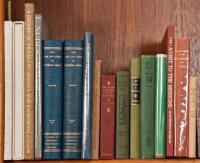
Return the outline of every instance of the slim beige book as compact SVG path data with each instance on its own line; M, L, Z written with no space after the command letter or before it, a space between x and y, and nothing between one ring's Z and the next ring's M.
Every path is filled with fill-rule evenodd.
M25 124L24 122L25 128L25 145L24 149L25 153L25 159L28 160L34 159L34 59L34 10L34 4L32 3L25 3L25 78L24 93L25 99L24 99L25 119Z
M99 159L99 137L100 113L100 91L101 67L101 60L96 60L94 61L93 80L93 104L92 123L92 159L96 160Z
M196 115L197 111L196 109L197 99L197 80L196 76L190 76L190 80L189 93L189 157L191 158L195 158L196 156L196 123L197 113Z

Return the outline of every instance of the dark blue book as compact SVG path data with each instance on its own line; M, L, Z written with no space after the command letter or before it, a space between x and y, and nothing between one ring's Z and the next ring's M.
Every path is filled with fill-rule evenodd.
M83 108L82 133L82 153L81 158L87 160L91 159L91 125L92 105L92 90L93 70L93 34L89 32L86 32L84 36L84 47L83 66Z
M42 90L43 96L43 151L43 159L46 160L52 160L61 159L62 141L62 119L63 97L63 43L62 41L52 40L44 40L43 43L43 62L42 66L43 70L42 69L43 92Z
M83 41L79 40L66 40L64 43L64 97L63 120L63 159L81 159L82 131L82 107L83 85Z

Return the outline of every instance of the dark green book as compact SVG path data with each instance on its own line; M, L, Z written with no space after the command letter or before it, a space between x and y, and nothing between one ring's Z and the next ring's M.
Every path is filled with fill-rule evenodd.
M155 56L149 55L142 55L141 58L141 89L140 102L141 106L140 119L140 137L141 135L140 144L140 150L141 158L147 158L149 159L154 157L155 145L154 141L155 139L155 135L154 137L155 131L154 117L155 115L155 76L156 60Z
M139 130L140 112L140 58L133 58L131 59L130 72L130 94L130 158L133 159L139 159L140 155L140 135Z
M166 118L166 94L167 70L167 55L163 54L157 54L156 57L156 83L155 90L156 88L155 97L155 157L158 158L164 158L165 156L165 142Z
M129 80L130 80L128 71L119 71L121 72L117 72L117 103L116 122L116 157L117 159L126 158L126 159L129 158L129 147L130 149L129 136L129 113L130 109L129 96L130 89L129 88Z

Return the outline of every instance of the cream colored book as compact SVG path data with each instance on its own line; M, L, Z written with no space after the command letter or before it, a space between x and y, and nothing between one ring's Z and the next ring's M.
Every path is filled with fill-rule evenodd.
M24 158L24 22L20 21L16 21L18 22L14 22L13 27L13 160L23 160Z
M12 116L13 108L13 100L12 96L13 92L13 85L12 87L13 81L13 72L12 74L13 68L13 64L12 63L13 59L13 55L12 51L13 47L13 38L12 40L13 34L13 22L11 21L5 21L4 24L4 49L5 73L5 117L4 122L5 120L4 127L4 160L12 160L12 120L13 114Z

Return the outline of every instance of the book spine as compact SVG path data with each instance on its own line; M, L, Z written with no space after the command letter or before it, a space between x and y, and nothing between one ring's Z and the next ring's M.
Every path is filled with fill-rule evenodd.
M93 34L89 32L86 32L84 38L84 47L83 66L83 110L82 137L82 150L81 154L82 154L81 158L86 160L91 159L91 125L92 105L92 90L93 70Z
M61 159L62 137L62 122L63 92L63 86L62 88L63 82L63 43L62 41L52 40L44 40L43 43L43 55L42 59L43 59L42 81L43 85L42 84L43 92L43 128L43 159L47 160L56 159Z
M5 69L5 107L4 134L4 160L12 160L12 132L13 106L13 96L12 98L13 92L13 68L13 55L12 51L13 47L13 22L11 21L5 21L4 24L4 43Z
M174 26L169 26L167 29L165 38L166 40L165 44L166 48L164 52L165 53L167 54L167 108L166 125L166 156L169 157L173 157L174 155L174 149L173 151L174 145L174 58Z
M100 159L114 159L115 147L115 111L116 113L115 106L115 96L116 84L116 80L114 75L102 75L101 78L101 109L100 113L101 117L100 122L100 151L99 156L100 154Z
M25 100L24 98L25 121L24 126L25 124L25 150L24 148L25 154L25 159L28 160L33 160L34 158L34 109L34 65L35 61L34 54L34 4L32 3L25 3L25 75L24 92Z
M176 157L188 157L189 143L188 145L189 135L189 111L188 107L189 101L188 94L189 96L189 39L185 38L180 38L175 40L175 44L174 63L174 108L176 108L175 115L175 132L174 155Z
M13 137L13 142L12 155L13 160L23 160L24 158L24 107L24 22L20 22L18 21L13 23Z
M101 79L101 60L95 60L94 63L93 80L93 97L92 102L93 100L92 107L93 108L92 115L92 159L95 160L99 159L99 140L100 132L99 134L100 126L100 97Z
M42 47L41 36L41 32L42 18L40 14L36 14L35 17L35 159L39 160L42 159Z
M156 57L156 77L155 96L155 157L158 158L164 158L165 156L165 151L166 147L165 145L166 139L165 141L166 131L166 94L167 86L166 88L167 76L167 55L163 54L157 54Z
M155 56L147 55L142 55L141 58L141 91L140 98L141 102L140 119L140 145L140 150L141 158L152 158L154 157L155 143L155 126L154 122L155 112L155 73L156 67Z
M129 100L130 102L129 96L130 98L129 93L130 89L129 88L129 72L127 71L120 71L118 72L117 73L117 102L116 121L116 158L119 159L125 158L128 159L129 157L129 151L130 145L129 138L130 140L129 133L130 124L129 121L129 113L130 109Z
M132 60L131 58L130 79L130 101L130 158L133 159L139 159L140 155L140 131L139 127L140 115L140 58L133 58Z
M66 40L64 43L64 98L63 121L63 159L81 159L81 149L82 129L82 92L83 88L82 84L83 80L83 42L80 40Z

